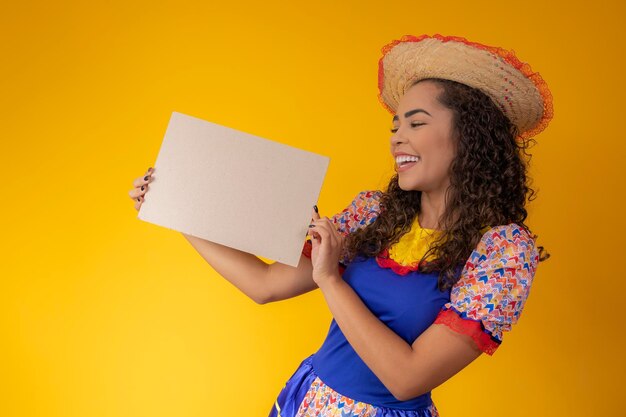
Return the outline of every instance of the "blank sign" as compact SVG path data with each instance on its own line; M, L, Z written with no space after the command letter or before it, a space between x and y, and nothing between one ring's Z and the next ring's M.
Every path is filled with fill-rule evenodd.
M138 219L296 267L298 263L310 222L312 206L317 202L329 162L328 157L293 147L177 112L173 111L155 163L153 178L138 214Z

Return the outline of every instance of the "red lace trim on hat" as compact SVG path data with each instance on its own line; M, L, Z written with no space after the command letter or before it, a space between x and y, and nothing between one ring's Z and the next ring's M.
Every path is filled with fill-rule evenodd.
M488 332L484 328L481 322L466 318L461 317L454 309L441 309L433 323L434 324L443 324L456 332L470 336L473 340L478 348L485 353L491 356L496 350L500 346L501 342L494 340Z
M409 35L405 35L399 40L394 40L381 48L383 55L379 60L378 69L378 83L379 93L378 98L381 103L389 112L393 114L393 110L386 104L382 98L382 93L384 81L383 58L389 51L399 43L408 42L418 42L427 38L434 38L446 42L451 41L460 42L470 46L485 50L498 55L511 65L517 69L533 82L539 91L543 99L543 114L542 118L534 128L520 134L519 138L523 140L536 135L545 129L550 121L553 117L553 97L546 83L539 73L533 72L529 64L523 62L518 59L513 51L509 51L500 47L486 45L470 41L463 37L457 36L445 36L438 34L431 35L424 34L419 36Z

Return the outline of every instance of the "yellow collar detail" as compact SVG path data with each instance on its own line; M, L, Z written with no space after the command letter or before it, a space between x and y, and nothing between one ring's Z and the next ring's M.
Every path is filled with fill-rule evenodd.
M422 228L419 223L418 216L416 216L409 232L403 235L398 242L390 247L388 256L400 265L406 266L416 264L428 250L430 246L439 236L443 232L439 230ZM424 259L431 262L435 257L432 252ZM490 227L486 227L481 230L483 234L490 229Z
M416 216L411 227L411 230L402 236L398 242L390 247L389 252L389 257L397 263L401 265L411 265L419 261L428 250L431 244L442 232L438 230L422 228L419 223L418 216ZM429 261L434 258L432 253L425 259Z

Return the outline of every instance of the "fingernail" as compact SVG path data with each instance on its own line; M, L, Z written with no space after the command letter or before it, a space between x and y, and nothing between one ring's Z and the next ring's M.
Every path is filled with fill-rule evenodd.
M142 192L144 190L144 186L142 184L141 188Z
M318 211L318 207L315 205L314 204L314 209L316 213L320 213Z
M137 198L137 201L141 201L141 199L139 198Z
M309 228L315 227L315 225L309 225Z
M151 167L149 167L148 171L152 171L153 168Z
M148 176L145 176L144 179L146 182L148 180Z

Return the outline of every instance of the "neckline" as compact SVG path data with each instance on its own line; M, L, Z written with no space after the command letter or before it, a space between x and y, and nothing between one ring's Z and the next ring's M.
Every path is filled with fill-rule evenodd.
M438 232L441 230L435 229L431 229L422 227L419 222L419 215L416 215L415 218L415 222L418 228L424 230L428 232Z

